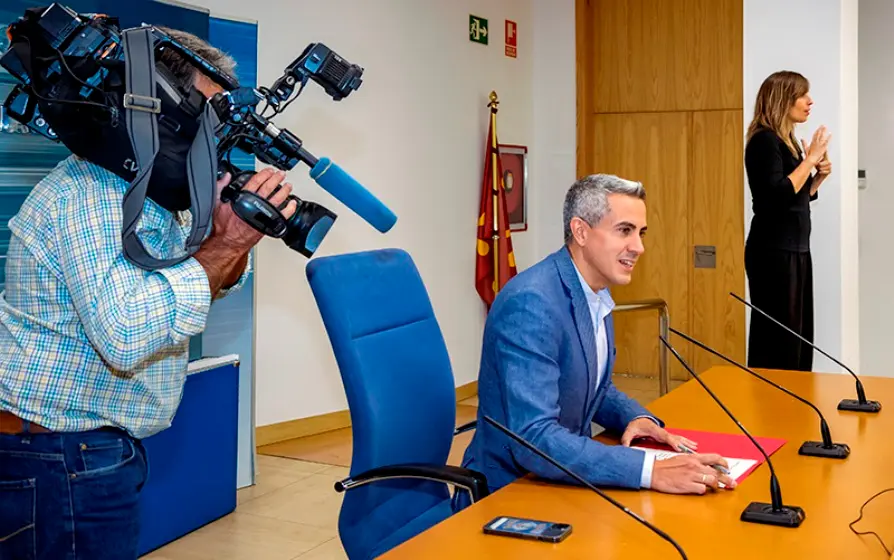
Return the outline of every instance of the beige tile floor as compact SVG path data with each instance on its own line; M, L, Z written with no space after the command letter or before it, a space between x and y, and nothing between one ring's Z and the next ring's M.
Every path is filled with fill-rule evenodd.
M154 560L306 560L330 560L347 558L337 536L337 517L343 496L333 490L333 482L347 476L349 469L270 456L259 455L257 482L254 486L239 490L237 494L238 504L235 512L143 557Z
M333 482L347 476L348 468L269 455L258 454L257 485L238 491L238 504L235 512L176 541L144 557L153 560L341 560L347 559L337 534L337 519L343 496L333 490ZM618 388L645 405L658 397L657 379L615 376L615 382ZM459 403L468 406L478 406L477 396ZM672 390L682 382L671 382Z

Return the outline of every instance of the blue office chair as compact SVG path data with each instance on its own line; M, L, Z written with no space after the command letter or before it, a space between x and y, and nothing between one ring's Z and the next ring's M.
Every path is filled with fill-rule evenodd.
M373 559L453 514L449 486L468 493L472 503L481 499L489 493L483 474L446 464L454 435L474 428L474 422L455 429L456 413L455 384L447 349L425 287L413 260L404 250L388 249L317 258L309 262L306 272L339 366L352 419L353 449L350 477L335 484L336 491L346 492L339 519L339 536L350 559Z

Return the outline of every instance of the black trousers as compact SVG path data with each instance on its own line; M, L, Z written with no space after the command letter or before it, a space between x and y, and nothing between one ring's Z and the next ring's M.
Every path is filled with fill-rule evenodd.
M748 279L751 303L796 332L812 343L814 335L814 316L812 260L809 252L798 252L745 246L745 267ZM791 334L759 313L752 310L749 333L748 367L759 368L812 371L813 349Z

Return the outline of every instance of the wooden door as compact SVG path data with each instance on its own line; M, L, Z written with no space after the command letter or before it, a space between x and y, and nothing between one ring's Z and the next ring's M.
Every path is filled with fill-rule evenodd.
M610 173L642 182L646 188L649 230L645 243L646 251L635 270L632 284L611 290L618 303L657 297L667 300L672 326L742 361L745 349L744 310L727 293L744 293L744 201L742 71L742 0L577 0L578 133L578 175ZM618 359L615 372L657 376L659 343L656 314L641 311L616 314ZM671 342L698 372L718 361L673 336ZM696 269L695 246L715 252L714 267ZM672 377L685 380L687 373L670 357Z

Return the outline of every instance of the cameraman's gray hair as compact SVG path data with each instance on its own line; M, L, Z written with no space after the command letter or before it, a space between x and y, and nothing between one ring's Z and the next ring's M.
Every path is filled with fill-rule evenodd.
M571 186L566 195L563 210L564 240L567 244L573 237L570 223L573 217L579 217L592 227L598 224L609 211L608 194L622 194L644 200L646 195L644 187L641 183L620 178L614 175L602 174L594 174L580 179Z
M236 64L233 58L195 35L190 33L162 26L154 26L159 30L167 34L172 38L216 67L232 79L236 80L235 71ZM159 59L185 87L193 84L197 73L201 71L198 68L172 49L168 48L163 51Z

